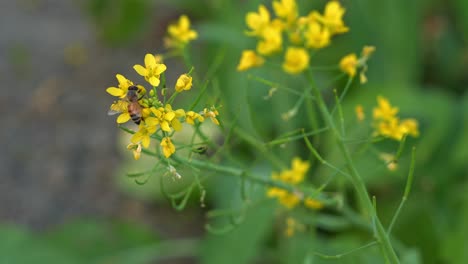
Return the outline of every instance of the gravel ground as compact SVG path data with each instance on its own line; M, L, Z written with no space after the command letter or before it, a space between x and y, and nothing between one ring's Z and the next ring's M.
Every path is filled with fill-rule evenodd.
M118 72L129 72L136 59L143 58L141 49L129 48L112 49L103 45L97 38L94 27L73 1L31 0L16 1L0 0L0 76L1 86L0 108L1 114L0 144L3 150L0 155L0 221L24 225L39 231L74 218L93 217L121 218L141 221L158 227L164 235L175 237L193 233L193 223L174 223L176 213L170 208L144 203L122 194L115 185L115 167L121 162L116 146L118 130L112 118L107 117L106 112L112 98L105 93L105 88L116 83L114 76Z

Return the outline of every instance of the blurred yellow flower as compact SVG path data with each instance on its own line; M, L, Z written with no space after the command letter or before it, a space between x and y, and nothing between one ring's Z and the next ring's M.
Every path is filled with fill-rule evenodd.
M358 104L357 106L356 104L355 110L356 116L358 120L358 121L362 122L365 118L365 115L364 110L362 105Z
M192 77L187 74L182 74L178 79L175 86L175 90L178 92L180 92L186 90L190 90L192 86Z
M282 36L282 29L278 26L271 25L264 28L263 32L261 36L261 40L257 43L257 51L259 54L266 55L270 55L281 50L283 41Z
M243 50L242 55L238 67L237 65L237 70L240 71L244 71L254 67L258 67L262 65L263 65L264 61L263 57L260 56L255 53L255 51L251 50Z
M166 158L169 158L176 150L174 145L169 137L164 137L161 141L160 145L161 145L163 153Z
M298 16L298 14L297 5L295 0L281 0L277 1L273 1L273 8L277 16L278 17L284 19L284 20L288 26L291 26L296 20Z
M317 49L325 47L329 45L331 35L328 29L328 28L321 26L318 22L314 21L310 21L312 22L308 23L307 30L305 31L306 47L310 48L314 48Z
M245 19L246 19L246 23L249 28L251 31L247 32L248 35L255 36L262 36L263 34L264 29L270 24L270 15L268 10L264 5L260 5L258 9L258 13L252 12L248 12Z
M141 66L143 65L138 65L138 64L133 67L138 74L144 77L146 81L147 81L153 86L158 86L160 83L160 76L167 68L165 64L157 63L154 55L150 54L146 54L144 59L145 65L145 67Z
M392 107L387 99L381 96L377 96L378 106L373 109L373 116L376 130L374 134L377 135L381 135L393 139L400 141L405 135L409 135L415 137L419 136L418 124L417 120L413 119L405 119L401 121L400 120L397 115L398 111L399 111L397 107Z
M353 53L347 55L341 59L339 65L341 70L347 74L351 77L354 77L357 71L358 61L357 55Z
M324 11L324 15L322 15L317 12L313 12L313 17L326 26L329 30L331 35L338 34L348 32L349 28L345 26L344 22L343 22L342 18L345 12L345 10L338 1L329 1L326 6Z
M285 56L285 60L282 66L284 71L291 74L297 74L301 72L308 67L309 63L309 55L306 50L302 48L290 47L286 50Z
M179 19L177 23L171 24L168 28L169 40L166 42L169 47L180 46L182 46L197 38L198 36L197 32L193 30L190 28L191 24L189 19L186 15L182 15Z
M378 107L374 108L373 111L373 118L376 119L389 120L394 119L399 110L397 107L392 107L387 99L381 96L377 96Z
M304 201L304 205L309 208L312 209L317 209L315 210L322 209L324 207L323 203L315 199L311 198L306 198Z
M209 108L211 109L205 108L204 108L203 112L203 116L206 118L210 118L213 123L217 125L220 125L219 120L218 121L217 117L219 114L219 112L213 107Z
M185 122L189 124L194 125L194 121L197 120L200 122L202 122L204 121L204 117L201 115L193 111L188 111L186 114L185 118Z

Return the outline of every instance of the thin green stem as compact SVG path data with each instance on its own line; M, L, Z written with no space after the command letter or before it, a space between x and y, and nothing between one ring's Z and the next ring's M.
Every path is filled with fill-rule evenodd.
M405 204L411 190L411 188L414 176L415 158L415 147L413 147L412 152L411 163L405 188L404 194L400 203L395 213L387 230L387 234L390 235L396 221L404 205Z
M312 88L319 108L325 121L330 128L340 150L347 164L347 168L350 175L351 181L358 195L368 214L375 217L376 235L377 239L379 242L386 258L391 263L399 263L399 260L392 246L386 231L377 216L363 180L360 175L355 166L350 153L337 128L321 94L318 88L316 87L314 79L310 72L308 72L307 77Z

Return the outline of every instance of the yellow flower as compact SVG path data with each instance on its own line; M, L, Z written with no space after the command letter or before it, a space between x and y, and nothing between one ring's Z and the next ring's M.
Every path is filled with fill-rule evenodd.
M338 1L331 1L327 3L325 8L324 15L321 15L317 12L313 12L313 17L326 26L330 30L330 34L336 34L348 32L349 28L345 26L344 22L343 22L342 18L345 12L345 10Z
M132 150L133 151L134 159L137 160L140 158L141 154L142 147L140 143L136 144L134 143L130 143L127 147L128 150Z
M273 8L277 16L285 20L286 22L289 26L293 24L297 18L298 16L297 5L295 1L296 0L280 0L278 1L273 1Z
M356 104L355 110L356 116L358 120L358 121L362 122L365 118L365 115L364 110L362 106L363 105L358 104L357 106Z
M352 53L347 55L341 59L339 65L341 70L347 74L351 77L354 77L356 73L358 64L358 59L356 55L357 54Z
M293 193L290 193L285 190L279 188L273 187L268 189L267 193L267 197L273 198L277 198L280 203L281 204L287 208L290 209L294 208L300 202L301 198L300 196Z
M137 144L141 142L141 145L146 148L148 148L150 144L150 136L155 133L157 129L156 126L150 125L146 125L143 121L139 126L139 130L132 136L131 141L132 143Z
M418 121L414 119L403 119L400 124L400 128L404 134L406 134L410 135L414 137L418 137L419 135L418 125Z
M323 203L315 199L311 198L306 198L304 201L304 205L309 208L314 209L320 209L324 207Z
M128 87L133 85L133 82L132 82L124 77L123 75L119 74L117 74L116 77L118 81L119 84L118 87L110 87L106 89L106 92L112 95L123 99L124 98L127 96L128 91Z
M240 71L244 71L254 67L258 67L262 65L263 65L264 61L263 57L260 56L255 53L255 51L251 50L243 50L242 55L238 67L237 65L237 70Z
M164 137L161 141L160 145L161 145L163 153L166 158L170 157L176 150L174 145L170 139L169 137Z
M306 43L306 47L310 48L314 48L317 49L325 47L329 45L331 36L329 31L328 28L322 27L319 23L315 21L311 21L308 25L307 30L305 33Z
M271 178L289 184L293 185L297 185L303 181L308 170L310 166L309 162L303 161L297 157L292 160L291 165L291 169L284 170L280 173L273 172ZM287 208L291 209L297 205L303 198L303 194L298 192L292 193L280 188L274 187L270 187L267 192L267 196L273 198L277 198L280 203Z
M394 139L400 142L405 134L403 130L401 129L398 118L393 118L391 119L382 121L378 123L377 129L377 133L383 136L388 137Z
M263 34L263 30L270 24L270 15L267 9L264 5L260 5L258 11L258 13L252 12L248 12L246 16L246 22L247 26L251 29L251 31L246 33L249 35L254 36L260 36Z
M213 123L217 125L221 125L216 117L220 114L219 113L214 107L210 107L212 108L209 110L206 108L204 108L203 112L203 116L206 118L210 118Z
M145 80L149 82L152 86L158 86L160 83L160 75L167 69L166 65L165 65L161 63L157 63L154 55L150 54L146 54L144 60L145 64L145 68L141 65L134 65L134 68L137 73L145 78Z
M289 47L286 52L285 56L285 60L283 64L283 70L288 73L293 74L297 74L301 72L308 67L309 63L309 55L305 49L301 48Z
M184 90L190 90L192 86L192 77L187 74L182 74L178 79L176 83L175 90L178 92L180 92Z
M182 130L182 126L178 118L185 116L185 112L183 109L179 109L173 112L171 105L167 104L164 108L162 107L156 108L154 107L150 108L151 112L153 113L155 117L149 117L145 120L149 125L154 126L159 125L163 131L170 132L172 131L171 126L176 131Z
M194 121L197 119L199 122L203 122L204 121L204 117L197 113L193 111L189 111L186 113L186 117L185 122L189 124L194 125Z
M397 107L392 107L387 99L381 96L377 96L378 107L374 108L373 111L373 118L376 119L389 120L394 119L399 110Z
M197 32L191 29L190 26L190 22L189 18L185 15L182 15L179 19L177 23L173 24L168 27L169 40L168 44L170 47L175 46L182 46L197 38Z
M283 41L282 36L282 31L281 27L272 24L263 29L263 32L261 36L263 38L257 44L257 51L259 54L266 55L270 55L281 50Z

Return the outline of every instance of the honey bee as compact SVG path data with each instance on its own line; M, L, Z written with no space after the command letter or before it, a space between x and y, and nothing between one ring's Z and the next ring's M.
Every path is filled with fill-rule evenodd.
M144 88L140 86L133 85L128 87L128 91L125 100L118 101L111 105L108 115L115 115L113 114L128 112L133 122L139 125L142 119L142 108L139 102L140 99L144 96L145 92Z

